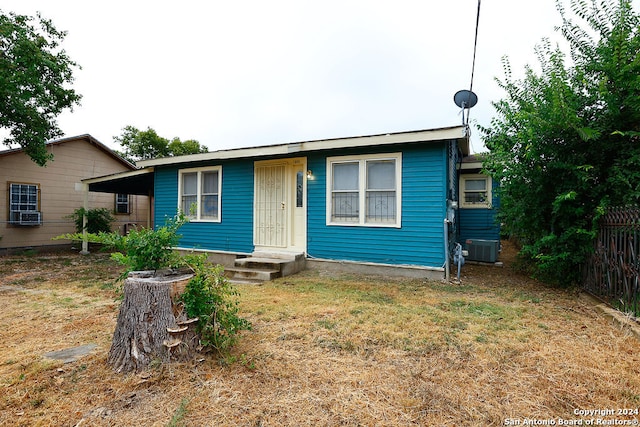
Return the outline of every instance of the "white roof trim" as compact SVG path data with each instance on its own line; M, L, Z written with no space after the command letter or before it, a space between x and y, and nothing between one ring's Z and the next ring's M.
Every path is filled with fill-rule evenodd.
M463 170L470 169L481 169L483 165L483 163L481 162L470 162L464 163L464 161L461 165L461 169Z
M109 181L116 179L127 178L154 172L154 167L148 167L131 171L123 172L116 173L99 177L89 178L80 180L81 182L87 184L91 184Z
M400 144L414 142L424 142L444 140L464 139L468 138L467 128L463 126L454 127L366 136L341 138L301 142L255 147L223 150L205 153L137 161L138 166L145 167L201 161L284 155L295 153L323 150L374 146L381 145Z

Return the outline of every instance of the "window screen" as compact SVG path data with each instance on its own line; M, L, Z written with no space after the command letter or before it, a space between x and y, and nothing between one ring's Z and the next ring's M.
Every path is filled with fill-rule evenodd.
M395 206L396 208L395 160L385 160L377 161L367 161L367 178L366 201L367 210L366 217L366 222L395 222L396 217Z
M332 188L332 220L340 222L358 222L359 218L359 163L355 162L351 163L334 163L332 174L333 179Z

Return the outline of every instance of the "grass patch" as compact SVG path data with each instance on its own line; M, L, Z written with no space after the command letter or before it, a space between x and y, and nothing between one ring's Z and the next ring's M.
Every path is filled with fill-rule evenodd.
M91 255L39 261L36 257L0 258L0 269L7 282L23 280L24 288L0 293L3 306L1 339L6 345L0 350L1 424L36 425L127 425L131 424L173 426L222 424L255 426L264 425L503 425L506 417L567 419L575 408L637 407L640 397L640 366L637 340L583 304L572 293L553 291L507 270L464 266L463 286L430 281L307 272L260 285L239 285L241 315L253 322L253 331L244 331L237 346L223 361L206 354L191 363L169 364L154 361L148 371L125 376L112 372L105 362L118 312L115 289L103 286L120 271L103 256ZM85 343L97 343L97 350L73 364L44 361L43 353Z
M180 403L179 407L175 411L171 419L167 425L167 427L179 427L184 425L184 419L187 413L187 406L190 400L183 398Z

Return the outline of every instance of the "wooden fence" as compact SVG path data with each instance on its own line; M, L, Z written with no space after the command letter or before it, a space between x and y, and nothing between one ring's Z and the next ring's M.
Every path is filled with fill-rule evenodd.
M601 220L599 233L596 241L594 254L587 261L584 271L584 289L606 301L619 310L640 317L640 293L639 284L640 261L638 256L640 251L640 207L611 208Z

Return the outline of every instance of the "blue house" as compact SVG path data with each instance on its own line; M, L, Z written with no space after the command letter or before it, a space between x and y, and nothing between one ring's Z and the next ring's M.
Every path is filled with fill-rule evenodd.
M299 142L138 161L139 171L85 180L90 191L118 191L123 186L152 196L154 225L161 225L180 210L190 215L191 221L181 228L180 249L206 251L217 262L230 266L233 262L251 257L289 257L305 260L307 267L352 269L369 272L380 271L401 272L422 277L443 278L449 250L458 237L472 236L470 228L458 233L455 226L458 209L458 166L462 158L469 155L468 130L462 126L437 129Z

